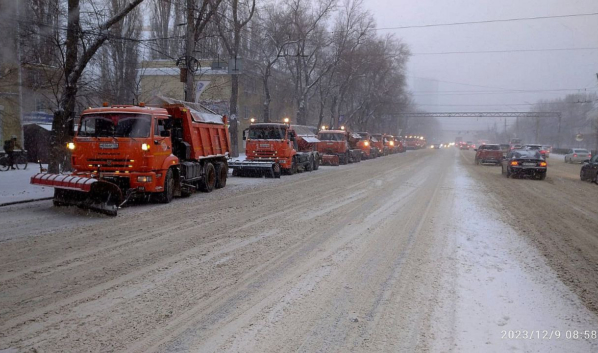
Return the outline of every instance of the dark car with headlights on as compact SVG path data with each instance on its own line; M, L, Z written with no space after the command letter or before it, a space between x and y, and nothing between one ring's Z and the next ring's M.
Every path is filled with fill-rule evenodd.
M580 173L580 179L583 181L589 181L598 184L598 154L594 156L589 160L585 160L581 168Z
M537 150L513 150L508 153L506 158L502 162L502 172L507 178L512 177L529 177L544 180L546 176L547 168L547 164L545 160Z

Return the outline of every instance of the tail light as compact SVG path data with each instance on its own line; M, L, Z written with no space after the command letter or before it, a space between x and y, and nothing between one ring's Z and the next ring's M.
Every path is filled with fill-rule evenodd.
M547 165L547 163L545 162L540 162L540 166L542 167L546 167Z
M516 161L511 161L510 164L512 166L518 166L519 163Z
M577 154L574 154L573 157L577 157Z
M541 154L545 154L547 152L545 150L541 150L540 152Z

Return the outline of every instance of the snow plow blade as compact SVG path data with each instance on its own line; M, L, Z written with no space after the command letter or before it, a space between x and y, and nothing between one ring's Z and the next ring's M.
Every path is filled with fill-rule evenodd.
M117 185L106 181L90 178L67 175L43 173L39 173L31 177L31 184L43 186L49 186L55 188L53 201L55 206L64 206L71 205L116 217L118 208L121 203L123 198L121 190Z
M277 162L262 161L264 162L256 161L233 161L229 162L228 166L233 169L233 176L248 177L260 177L264 176L267 178L280 178L281 172L280 166Z
M328 165L335 166L339 166L340 162L339 157L338 155L324 154L321 159L322 161L322 165Z

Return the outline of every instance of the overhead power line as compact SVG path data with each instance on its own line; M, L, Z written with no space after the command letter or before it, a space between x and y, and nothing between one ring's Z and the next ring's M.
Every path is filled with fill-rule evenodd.
M415 25L405 26L391 27L373 28L373 30L396 30L400 29L421 28L449 26L469 25L476 24L499 23L508 22L538 20L553 19L562 18L581 17L594 16L598 15L598 11L593 13L571 14L566 15L544 16L529 17L521 18L499 19L491 20L471 21L461 22L447 23L431 24Z
M474 51L463 51L441 52L437 52L411 53L412 56L439 55L464 54L485 54L508 53L518 53L539 52L562 51L585 51L598 50L598 47L587 47L585 48L557 48L535 49L525 49L503 50Z

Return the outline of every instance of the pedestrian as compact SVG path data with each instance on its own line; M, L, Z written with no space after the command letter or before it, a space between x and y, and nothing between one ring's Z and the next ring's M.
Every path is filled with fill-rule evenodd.
M22 148L19 144L18 144L16 135L12 135L11 139L4 142L4 149L8 157L9 165L10 165L10 169L17 169L15 168L14 167L14 152L15 148L23 149Z

